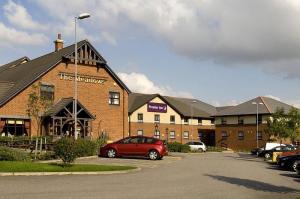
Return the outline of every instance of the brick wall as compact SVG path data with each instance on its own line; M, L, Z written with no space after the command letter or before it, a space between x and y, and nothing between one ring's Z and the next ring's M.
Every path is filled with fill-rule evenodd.
M92 136L95 138L103 131L109 134L110 138L114 140L122 138L128 131L128 94L113 78L103 67L98 69L94 66L78 64L78 74L103 77L107 80L104 84L97 84L81 82L78 82L78 100L88 109L91 114L95 115L96 119L92 123L93 128L92 131ZM74 65L70 64L60 63L34 83L43 82L55 85L55 98L54 103L55 103L62 98L74 96L74 81L61 80L59 76L59 72L74 73ZM28 96L32 91L31 85L24 90L0 108L0 115L26 115L26 111ZM113 105L109 105L108 102L109 91L120 92L120 106ZM37 135L37 126L33 120L31 127L31 135Z

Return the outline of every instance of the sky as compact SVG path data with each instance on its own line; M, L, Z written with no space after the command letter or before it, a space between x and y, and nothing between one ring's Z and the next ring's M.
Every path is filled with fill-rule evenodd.
M78 22L78 39L88 39L106 60L110 66L133 92L150 93L158 93L171 96L195 98L216 106L233 105L249 100L258 96L268 96L295 106L300 107L300 97L299 93L300 81L300 6L300 0L153 0L149 1L127 0L15 0L0 0L0 65L26 55L32 59L53 51L54 47L53 42L56 38L58 33L62 34L65 46L71 45L74 41L74 17L81 13L86 12L90 13L91 17Z

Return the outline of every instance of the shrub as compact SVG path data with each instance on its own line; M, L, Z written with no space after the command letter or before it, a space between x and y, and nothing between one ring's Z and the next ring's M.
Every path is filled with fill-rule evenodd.
M82 157L95 155L96 153L96 142L89 140L83 139L79 139L75 141L76 155L78 157Z
M57 158L56 154L55 153L51 151L47 151L46 153L39 154L37 157L38 160L52 160Z
M75 160L77 156L76 143L73 139L69 138L63 138L59 140L54 147L54 152L56 156L62 160L65 165L67 165L75 161Z
M174 142L172 143L168 143L168 151L173 152L181 152L186 153L190 151L190 147L187 145L182 144L178 142Z
M15 149L10 148L8 147L0 146L0 161L25 161L30 160L29 154L25 152Z
M221 147L211 146L207 146L207 152L221 152L225 150L225 149Z

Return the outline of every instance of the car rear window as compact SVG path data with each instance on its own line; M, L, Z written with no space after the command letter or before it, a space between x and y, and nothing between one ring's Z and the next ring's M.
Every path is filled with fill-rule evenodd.
M153 138L147 138L145 143L151 144L157 142L155 141L159 141L157 139Z

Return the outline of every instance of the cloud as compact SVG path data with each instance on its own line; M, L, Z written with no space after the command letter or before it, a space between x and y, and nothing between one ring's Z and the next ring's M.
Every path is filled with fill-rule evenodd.
M48 28L44 25L37 22L33 20L31 15L27 12L26 8L19 4L17 4L11 0L9 0L7 4L3 5L5 6L3 7L5 16L8 18L9 22L19 28L27 29L32 30L44 30Z
M21 45L30 45L32 46L37 45L41 45L48 41L48 39L45 35L38 33L36 33L30 34L24 31L20 31L13 28L8 27L4 25L4 24L0 22L0 46L4 46Z
M149 94L153 94L158 93L158 94L171 96L182 97L193 98L193 95L187 92L181 91L176 91L170 87L168 86L158 86L153 83L146 75L140 73L136 73L132 72L134 73L118 73L118 75L121 79L133 92Z

